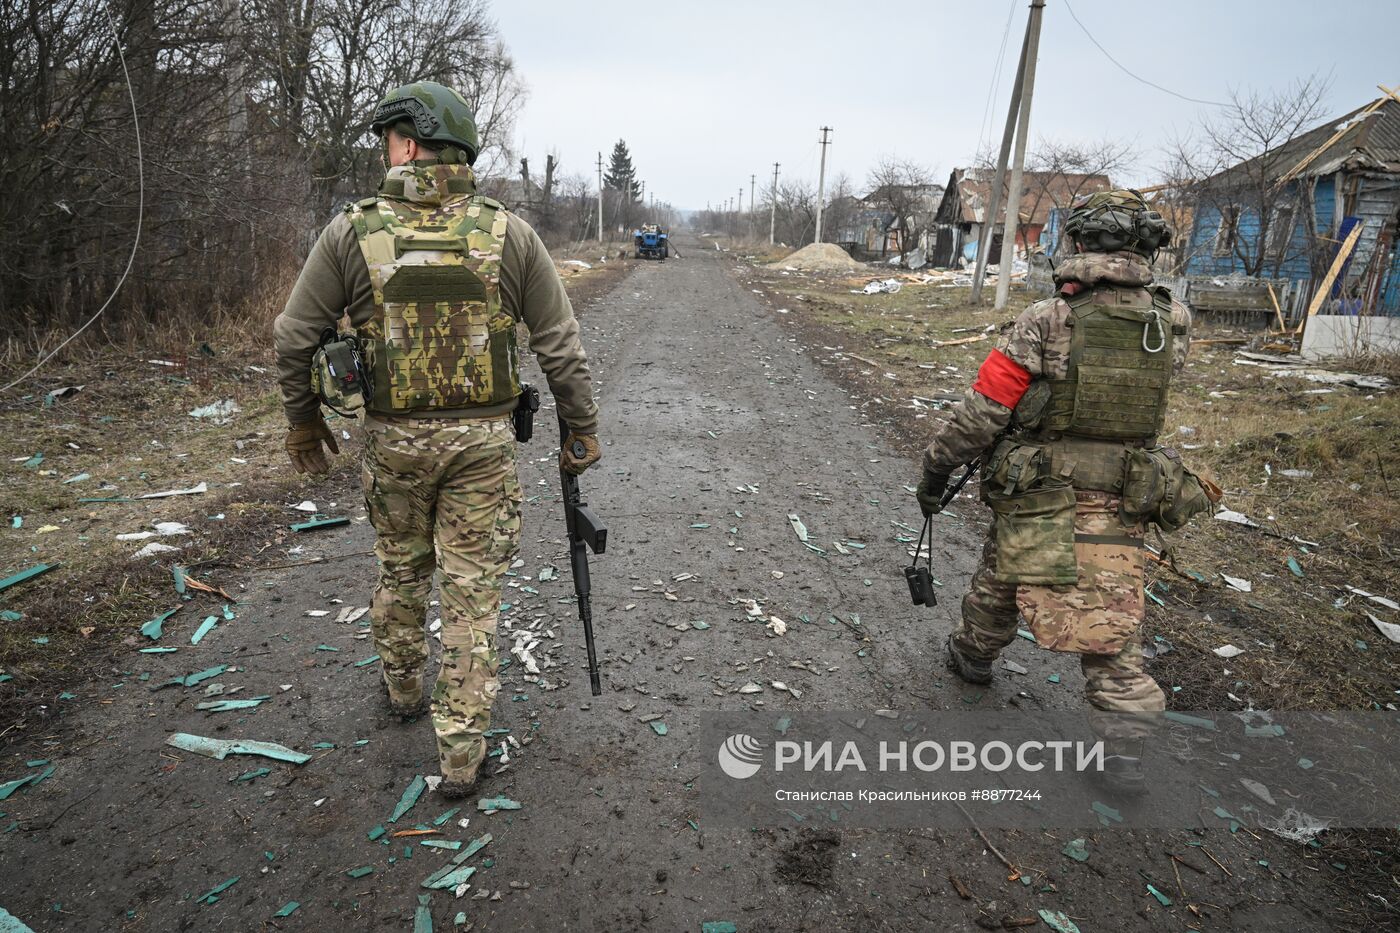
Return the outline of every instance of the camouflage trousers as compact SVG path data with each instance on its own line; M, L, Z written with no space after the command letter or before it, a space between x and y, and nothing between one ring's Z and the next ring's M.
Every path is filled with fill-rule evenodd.
M432 715L443 771L474 773L485 755L491 708L498 689L498 660L495 642L503 576L518 552L522 493L517 475L514 433L509 418L474 420L367 416L363 484L370 520L376 530L379 577L371 608L372 630L386 681L393 683L417 677L429 653L424 624L435 573L440 574L442 665L432 698Z
M1076 542L1082 584L1077 588L1053 588L1061 592L1053 609L1044 605L1056 596L1050 588L1019 586L999 578L995 525L962 603L962 620L952 637L955 647L971 659L992 660L1016 637L1019 619L1018 588L1023 608L1037 609L1042 615L1036 633L1038 642L1049 645L1044 631L1075 621L1055 617L1055 612L1089 616L1090 630L1113 629L1112 652L1080 654L1087 701L1091 705L1090 721L1098 735L1110 739L1133 739L1146 735L1145 725L1124 713L1155 713L1165 710L1165 697L1161 687L1145 672L1140 629L1143 596L1138 582L1132 594L1117 590L1129 576L1113 574L1112 563L1117 554L1104 561L1096 556L1105 548L1086 548ZM1083 539L1086 530L1098 538L1137 537L1141 533L1117 520L1118 499L1107 494L1079 493L1076 520L1077 537ZM1086 554L1091 555L1094 566L1085 566ZM1028 602L1043 603L1033 608Z

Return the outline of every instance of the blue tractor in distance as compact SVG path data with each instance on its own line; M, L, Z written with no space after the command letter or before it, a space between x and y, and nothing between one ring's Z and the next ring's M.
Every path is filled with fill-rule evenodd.
M646 224L634 232L635 258L654 259L664 260L668 257L670 250L667 234L661 230L658 224Z

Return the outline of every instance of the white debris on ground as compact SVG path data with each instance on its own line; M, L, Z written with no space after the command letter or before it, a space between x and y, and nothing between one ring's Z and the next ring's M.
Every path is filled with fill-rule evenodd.
M1393 383L1384 376L1335 371L1317 368L1310 365L1316 361L1307 361L1297 357L1286 357L1241 350L1237 353L1232 361L1234 365L1265 368L1270 377L1302 378L1308 381L1328 385L1343 385L1359 389L1382 390L1393 388Z
M240 412L241 408L231 399L224 399L192 410L188 413L190 417L210 420L214 425L228 424L232 419L233 414Z
M159 542L150 542L133 554L131 560L140 559L153 556L164 553L171 553L179 550L179 547L164 544Z

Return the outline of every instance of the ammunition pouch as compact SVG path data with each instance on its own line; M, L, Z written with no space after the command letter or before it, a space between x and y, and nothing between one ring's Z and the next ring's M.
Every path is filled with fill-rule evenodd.
M1123 461L1126 448L1122 442L1077 438L1062 438L1052 441L1033 441L1013 437L998 444L988 461L983 487L999 488L1006 492L1029 489L1044 477L1070 483L1077 489L1106 491L1115 494L1122 490L1124 475Z
M994 514L994 531L997 553L997 578L1009 583L1044 585L1074 585L1078 579L1078 568L1074 550L1076 498L1073 487L1069 483L1051 480L1029 489L1009 492L994 488L986 491L985 498Z
M1208 510L1222 496L1219 487L1185 467L1178 452L1171 448L1130 446L1122 442L1062 436L1054 440L1003 439L994 449L987 462L982 488L984 500L996 511L995 500L1012 498L1049 484L1067 484L1075 490L1106 492L1120 497L1119 517L1129 527L1152 521L1168 532L1181 528L1195 515Z

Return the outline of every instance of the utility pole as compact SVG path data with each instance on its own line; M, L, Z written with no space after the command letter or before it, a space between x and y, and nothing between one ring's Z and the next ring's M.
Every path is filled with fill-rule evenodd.
M604 199L603 184L603 162L601 152L599 150L597 163L598 185L598 237L599 243L602 243L604 238L603 225L603 203Z
M738 190L737 209L735 219L735 236L739 236L740 221L743 215L743 191L741 186Z
M1013 164L1008 188L1003 236L994 309L1001 310L1007 305L1014 256L1016 231L1019 224L1019 210L1023 181L1024 160L1033 94L1040 28L1045 0L1031 0L1026 46L1026 57Z
M776 162L773 165L773 178L770 205L770 234L769 242L772 246L775 242L776 207L777 197L777 187L780 163Z
M980 303L994 226L996 222L997 213L1004 200L1004 187L1011 146L1019 112L1030 30L1029 20L1024 34L1015 78L1012 85L1012 92L993 181L989 191L979 235L975 269L970 299L973 304Z
M750 210L748 220L748 237L752 242L753 236L753 216L756 209L755 191L756 179L756 174L751 174L750 197Z
M819 184L816 210L814 242L818 243L822 242L822 224L824 193L824 181L827 147L829 143L828 135L833 129L824 125L821 129L822 137L820 144L822 148L819 175Z

